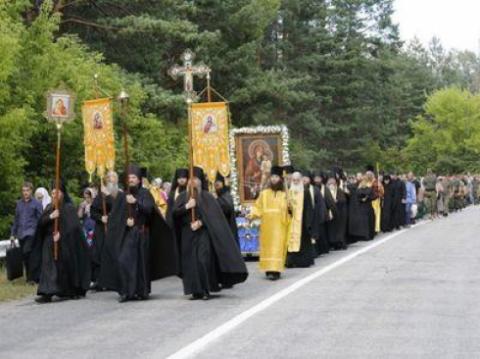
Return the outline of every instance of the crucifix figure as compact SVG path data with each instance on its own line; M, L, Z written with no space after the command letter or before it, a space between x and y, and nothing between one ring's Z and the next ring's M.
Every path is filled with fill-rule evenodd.
M193 179L193 157L192 126L191 110L192 104L198 99L195 90L194 92L193 79L194 75L201 77L206 75L209 79L211 69L207 66L203 64L193 65L193 61L195 57L194 53L191 50L187 49L182 55L183 66L174 65L169 69L169 74L173 79L177 79L178 76L183 76L184 84L184 94L187 105L188 117L189 156L189 178ZM193 184L193 180L190 183L190 194L191 198L195 199L196 195ZM196 219L195 212L195 208L191 208L191 218L193 224Z
M194 91L193 80L194 75L201 77L205 76L205 75L209 76L210 72L210 68L204 64L193 65L193 61L195 57L195 55L191 50L187 49L182 55L183 66L174 65L169 69L169 74L173 79L177 79L178 76L183 76L184 86L184 92L186 99L187 103L193 103L196 99L196 92Z

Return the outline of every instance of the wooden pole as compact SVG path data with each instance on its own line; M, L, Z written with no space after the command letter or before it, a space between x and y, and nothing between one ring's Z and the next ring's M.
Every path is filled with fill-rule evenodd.
M104 183L103 177L104 176L100 177L100 194L102 197L102 208L103 216L107 215L106 203L106 199L104 194L101 190ZM95 96L97 100L99 97L98 77L98 74L94 74L94 86ZM104 223L105 235L105 239L106 237L107 227L107 223Z
M59 202L60 180L60 168L61 146L61 133L62 125L58 123L56 124L57 130L57 136L56 157L56 161L55 184L55 188L54 209L59 211ZM53 252L54 260L57 261L58 259L59 246L58 242L54 241ZM55 217L54 224L54 229L53 234L56 235L59 230L59 219Z
M190 198L196 199L196 189L194 185L193 178L194 174L193 153L193 127L191 111L191 107L192 105L191 100L187 100L188 124L189 148L189 168L190 190ZM195 212L195 208L191 208L191 219L192 223L194 222L196 217Z
M208 72L206 78L207 76L207 96L208 102L211 102L211 93L210 76L210 72Z
M106 201L106 195L103 193L102 188L104 185L104 177L100 177L100 191L99 195L103 196L102 197L102 208L103 216L106 216L107 214ZM106 239L106 235L108 227L107 223L104 223L105 237Z
M122 106L123 134L124 153L125 167L124 176L125 176L124 180L125 190L127 194L130 194L130 190L128 180L128 171L130 159L129 159L128 136L128 130L126 122L126 103L122 102ZM130 204L127 205L128 211L128 218L131 218L131 208Z

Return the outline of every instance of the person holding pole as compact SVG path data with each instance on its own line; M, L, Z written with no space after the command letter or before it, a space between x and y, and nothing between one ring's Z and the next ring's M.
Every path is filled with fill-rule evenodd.
M40 218L30 259L30 266L33 280L39 284L37 293L36 303L47 303L52 301L52 297L56 296L65 299L77 299L84 296L89 287L91 275L89 255L81 224L76 209L69 198L64 182L60 181L57 189L53 182L51 196L58 205L49 204ZM57 221L57 231L53 230ZM57 253L53 250L57 244Z

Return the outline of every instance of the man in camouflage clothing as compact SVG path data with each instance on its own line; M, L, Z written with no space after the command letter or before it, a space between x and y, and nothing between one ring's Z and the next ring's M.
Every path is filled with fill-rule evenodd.
M424 199L430 219L434 219L437 214L437 193L436 189L437 179L436 175L433 173L431 169L428 169L426 175L423 180L423 186L425 190Z

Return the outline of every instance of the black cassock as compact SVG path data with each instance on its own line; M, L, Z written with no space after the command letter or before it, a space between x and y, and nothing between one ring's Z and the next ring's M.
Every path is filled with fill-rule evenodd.
M318 192L315 196L315 189L312 185L313 193L313 199L309 186L305 188L302 216L302 228L300 248L299 252L289 252L287 256L287 261L286 263L287 267L308 267L314 264L314 259L316 256L316 251L314 245L312 244L312 240L318 238L319 220L315 215L315 200L319 201Z
M99 193L95 198L92 204L90 209L91 217L95 222L95 228L92 247L91 254L92 280L97 282L100 272L102 258L102 254L105 241L105 225L102 221L103 211L103 199L105 196L105 206L107 214L111 211L112 202L112 198L110 196L106 196L102 193Z
M373 239L372 234L372 230L374 233L374 225L371 220L373 214L372 200L374 195L371 187L358 187L358 185L349 185L350 199L348 210L348 234L352 237L352 241L359 240L369 240Z
M329 253L330 245L330 241L329 239L330 235L328 229L328 224L331 220L329 216L330 212L332 214L332 218L336 216L336 205L332 195L330 191L327 186L323 185L322 184L322 188L317 188L319 191L320 205L321 211L319 225L319 237L316 241L316 249L318 255Z
M117 288L111 288L122 295L132 298L136 296L143 298L147 297L151 290L151 281L172 275L177 274L176 261L176 248L171 231L156 207L153 197L147 189L139 187L129 189L138 202L132 205L127 204L125 193L117 194L118 208L113 205L109 221L112 231L107 230L106 247L113 236L117 236L122 239L118 249L117 265L119 282ZM130 206L130 215L134 220L134 227L128 227L127 222L129 211Z
M173 211L176 199L180 194L186 190L186 188L177 187L169 193L167 202L167 206L166 221L171 230L171 232L174 237L175 244L179 242L175 239L181 235L181 227L178 222L174 221ZM179 249L177 246L177 252Z
M392 223L393 227L397 229L405 224L406 211L405 204L401 201L406 199L406 186L404 182L399 179L395 179L397 180L392 181L394 194L393 195L393 212Z
M347 244L347 235L348 213L348 198L345 192L339 187L336 194L336 209L334 217L331 221L327 222L327 227L329 243L332 248L339 249L346 248Z
M125 194L121 191L114 197L109 195L105 197L106 207L108 218L108 222L106 227L107 231L105 233L105 227L101 219L103 213L101 193L95 200L92 206L92 216L97 221L95 235L95 246L99 248L95 250L95 260L98 262L99 270L97 281L98 287L118 291L120 287L120 277L118 263L118 259L125 234L127 215Z
M381 220L381 228L382 232L389 232L393 230L393 222L394 190L392 181L388 183L383 182L384 191L384 195L382 203Z
M201 191L197 197L197 205L195 209L196 218L202 221L203 226L195 232L191 230L191 211L185 209L189 194L182 192L178 197L173 208L174 224L181 227L181 233L177 237L178 247L180 251L180 277L182 277L185 294L203 295L218 291L223 287L230 287L235 284L243 282L248 278L248 272L235 239L218 203L212 195L206 191Z
M49 217L54 210L52 203L45 209L39 221L34 242L30 263L32 270L32 279L39 283L37 294L42 295L56 295L62 297L83 296L89 287L91 275L90 260L86 240L84 236L82 227L75 208L71 203L63 203L60 207L59 226L60 240L58 244L58 260L54 261L53 252L54 248L53 241L54 220Z
M217 196L217 201L220 206L229 225L236 241L238 246L240 246L238 233L238 229L236 221L235 214L234 202L229 190L224 188L221 193L221 194Z

